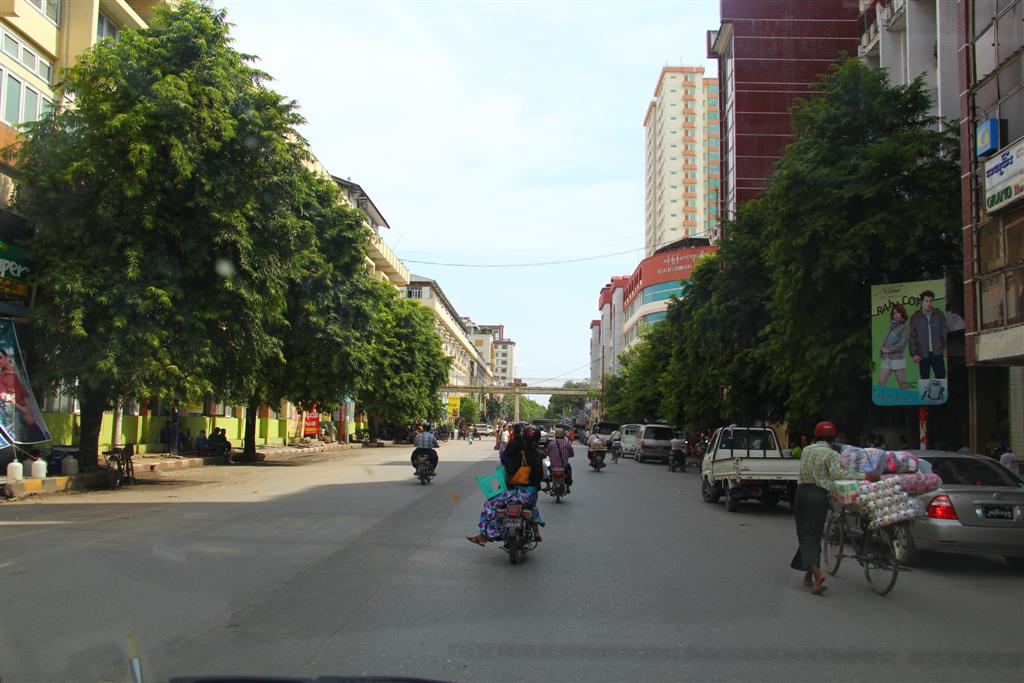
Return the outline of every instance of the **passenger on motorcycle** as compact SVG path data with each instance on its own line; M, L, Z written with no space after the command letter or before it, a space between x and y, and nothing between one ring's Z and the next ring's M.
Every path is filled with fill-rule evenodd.
M489 541L498 541L502 539L503 529L497 512L509 504L520 504L533 510L533 530L536 541L541 541L539 526L544 526L539 510L536 506L540 483L544 474L543 457L539 449L540 431L535 425L527 424L520 429L519 425L515 425L511 441L501 457L507 481L511 481L521 467L525 466L529 468L528 483L521 485L510 484L508 490L486 501L481 512L478 522L479 534L465 537L471 542L483 546Z
M592 433L587 443L588 449L588 458L593 465L594 453L599 452L604 453L606 450L606 445L604 440L598 433Z
M437 439L431 432L431 427L429 423L425 423L418 428L418 432L413 440L415 448L411 456L411 463L415 470L417 456L424 454L428 456L431 466L431 474L436 474L436 470L439 458L436 450L439 446Z
M547 453L550 463L550 469L562 468L565 472L566 486L567 494L573 483L571 464L568 460L573 457L573 449L569 441L564 434L564 430L560 428L556 428L554 432L555 438L549 441L547 448ZM545 481L550 484L550 474Z

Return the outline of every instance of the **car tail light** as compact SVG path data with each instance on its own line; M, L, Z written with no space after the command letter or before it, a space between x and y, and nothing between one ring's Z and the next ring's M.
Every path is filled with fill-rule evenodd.
M506 508L506 512L509 517L515 518L520 516L523 508L519 505L508 505Z
M561 478L563 477L563 473L560 471L553 471L553 476L556 478Z
M942 494L932 499L926 510L926 514L928 518L937 519L958 520L958 516L954 507L948 495Z

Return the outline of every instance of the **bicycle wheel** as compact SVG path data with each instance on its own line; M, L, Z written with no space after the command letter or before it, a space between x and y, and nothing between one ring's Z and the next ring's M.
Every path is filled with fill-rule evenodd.
M895 556L892 533L890 529L886 527L867 530L864 537L861 561L864 567L866 579L872 591L881 596L887 595L893 588L898 576L898 567Z
M845 516L829 513L823 533L824 568L829 575L835 576L841 564L845 541Z

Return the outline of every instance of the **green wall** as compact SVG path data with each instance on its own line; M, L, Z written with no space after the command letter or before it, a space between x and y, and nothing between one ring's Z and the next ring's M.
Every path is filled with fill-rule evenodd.
M124 415L122 419L121 444L136 444L138 453L168 452L167 445L160 443L160 432L169 419L165 417ZM243 445L244 419L230 417L186 416L181 418L181 430L193 440L203 428L209 436L214 427L226 429L226 438L237 448ZM80 416L76 414L43 412L43 416L53 437L51 441L39 445L43 448L61 445L77 445L79 441ZM257 419L257 446L282 445L287 442L288 419ZM114 421L112 412L106 412L103 417L100 436L100 451L107 450L111 447Z

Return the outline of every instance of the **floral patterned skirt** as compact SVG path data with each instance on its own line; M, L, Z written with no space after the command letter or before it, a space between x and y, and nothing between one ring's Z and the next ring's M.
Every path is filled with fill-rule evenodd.
M478 526L481 534L485 535L492 541L500 540L503 534L502 524L498 516L498 510L503 508L510 503L515 504L517 503L533 509L533 521L544 526L539 510L536 506L538 494L536 490L531 488L514 488L498 495L486 501L479 518Z

